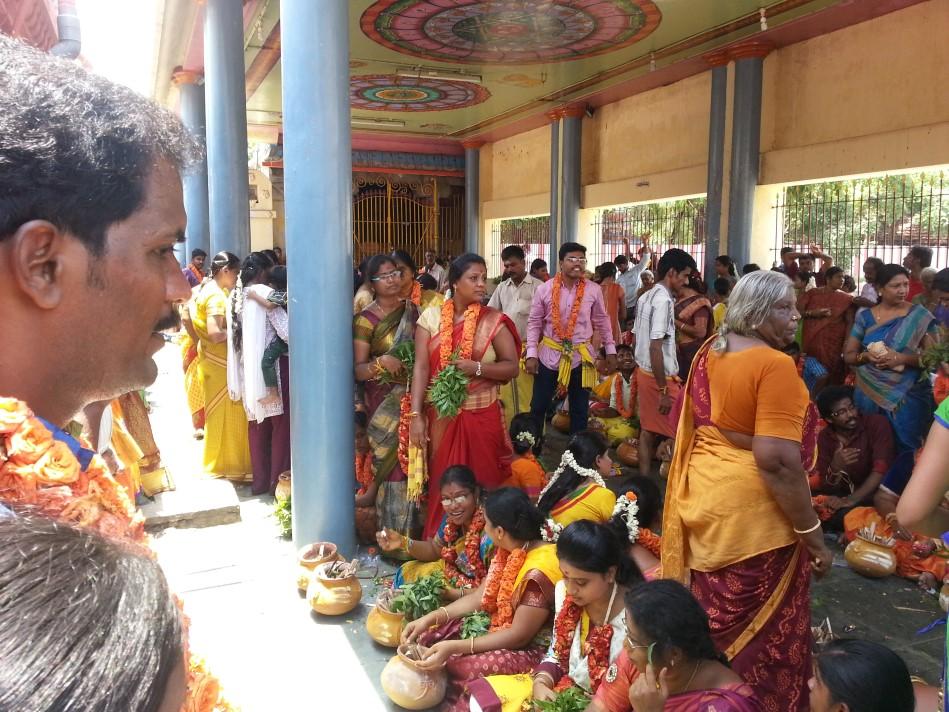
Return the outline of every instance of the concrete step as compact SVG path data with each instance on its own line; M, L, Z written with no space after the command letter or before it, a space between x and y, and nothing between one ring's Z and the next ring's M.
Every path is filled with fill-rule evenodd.
M146 503L141 509L145 517L146 530L155 531L170 527L206 527L237 522L241 520L239 499L233 485L229 481L196 476L181 480L178 490L156 494L155 501Z

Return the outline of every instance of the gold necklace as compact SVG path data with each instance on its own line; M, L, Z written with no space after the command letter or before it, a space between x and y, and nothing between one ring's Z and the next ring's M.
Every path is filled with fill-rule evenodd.
M693 681L698 671L701 666L703 661L699 660L696 664L694 669L690 677L680 691L672 694L680 694L686 692ZM657 684L657 690L658 688L658 682Z

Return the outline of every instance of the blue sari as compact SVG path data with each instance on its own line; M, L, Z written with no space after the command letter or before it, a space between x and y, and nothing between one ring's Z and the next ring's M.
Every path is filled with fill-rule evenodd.
M862 413L885 415L895 430L898 452L913 451L922 446L931 423L934 404L931 385L920 368L907 366L903 372L879 368L870 363L856 367L856 381L855 404ZM878 324L871 309L865 309L857 315L850 335L859 340L865 350L873 342L882 342L891 350L902 353L919 353L926 334L936 334L936 319L922 306L914 305L906 315Z

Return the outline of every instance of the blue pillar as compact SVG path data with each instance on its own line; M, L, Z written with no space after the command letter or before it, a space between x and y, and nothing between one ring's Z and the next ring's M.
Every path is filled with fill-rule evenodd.
M585 109L581 106L569 106L562 111L561 127L562 145L561 174L560 215L559 219L560 229L560 244L567 242L577 242L579 233L580 188L581 184L581 122Z
M202 159L197 165L191 167L182 178L184 203L187 217L186 240L182 253L183 265L189 262L192 249L202 249L211 256L209 221L208 180L206 159ZM205 100L203 77L200 73L181 69L173 74L172 80L180 91L180 112L182 120L186 127L204 143L206 139L205 120Z
M549 274L554 275L558 270L559 264L558 255L560 243L559 236L560 225L559 218L560 192L561 188L560 179L560 168L561 150L560 139L561 135L560 128L560 112L553 112L547 115L551 119L550 180L549 253L547 261Z
M464 141L463 145L465 152L465 229L464 248L467 253L480 253L480 202L479 191L480 169L480 148L484 142L476 141Z
M282 91L283 97L286 239L292 266L289 273L291 356L291 407L293 535L296 544L318 541L333 541L347 557L355 552L353 478L354 444L353 420L352 279L353 262L349 85L349 9L347 0L281 0Z
M711 76L711 90L709 124L706 216L706 246L704 275L710 288L715 280L714 259L720 254L721 242L720 230L721 226L727 92L727 55L722 52L707 56L707 61L712 65Z
M731 49L730 56L735 59L735 76L729 196L728 231L728 252L738 264L739 269L750 261L755 189L758 183L759 169L762 82L763 60L768 51L767 47L757 42Z
M250 250L249 203L246 111L245 98L242 0L207 0L204 24L204 46L206 85L206 122L210 217L211 252L227 250L243 258Z

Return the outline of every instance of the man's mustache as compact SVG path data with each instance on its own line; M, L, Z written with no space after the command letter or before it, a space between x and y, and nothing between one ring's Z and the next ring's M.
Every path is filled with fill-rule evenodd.
M154 331L157 332L180 328L181 324L181 320L179 315L176 311L172 311L166 316L161 319L155 326Z

